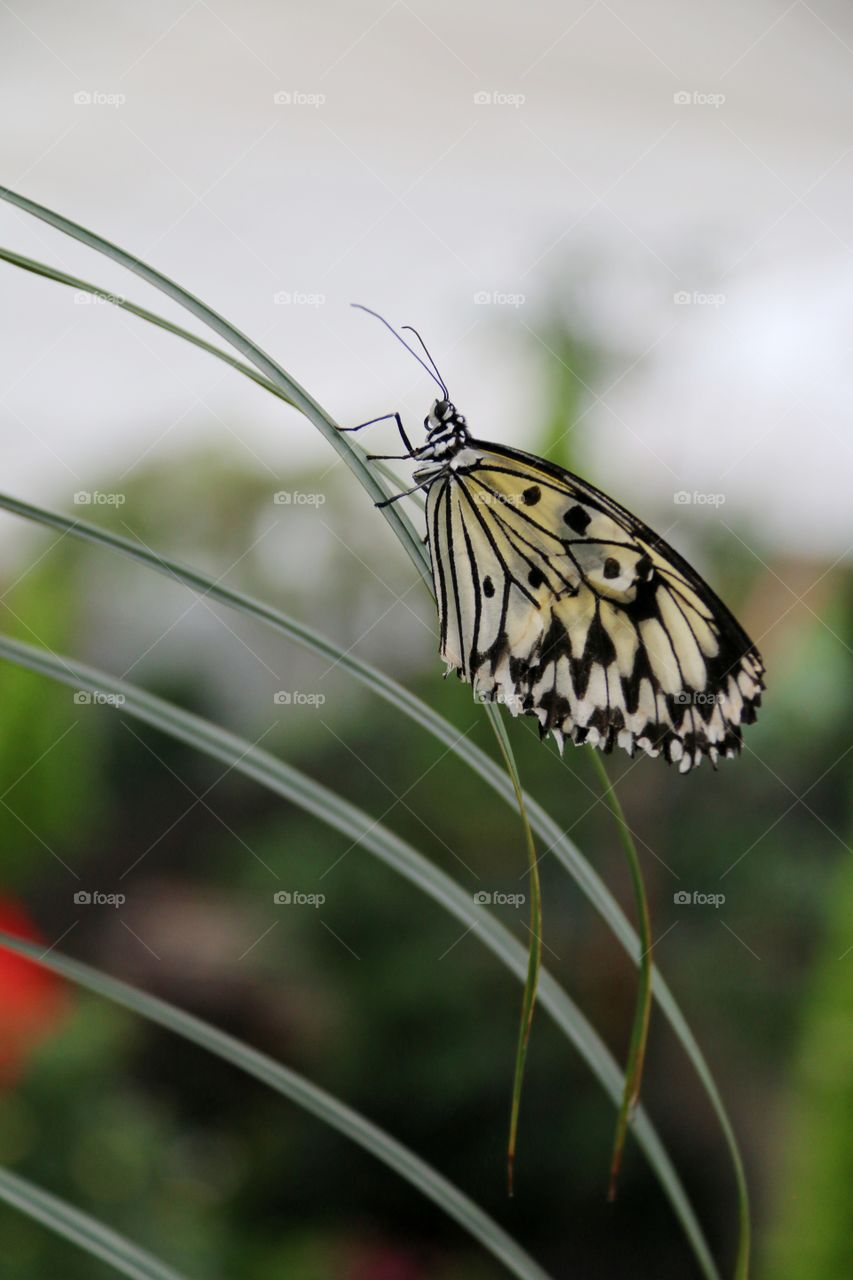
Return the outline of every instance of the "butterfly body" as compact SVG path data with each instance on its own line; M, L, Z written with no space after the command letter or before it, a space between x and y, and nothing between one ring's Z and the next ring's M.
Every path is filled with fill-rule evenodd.
M565 738L609 751L615 746L663 756L685 773L707 755L712 762L741 750L741 725L754 719L763 686L763 660L728 610L681 556L628 511L579 477L528 453L475 439L452 404L438 399L425 421L427 441L412 452L415 483L427 491L427 533L441 627L440 649L449 669L473 685L477 698L502 702L512 713L536 716L542 737L552 733L561 749Z

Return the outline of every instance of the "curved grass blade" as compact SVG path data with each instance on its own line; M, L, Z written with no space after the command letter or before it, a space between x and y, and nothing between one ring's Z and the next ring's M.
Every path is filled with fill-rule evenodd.
M503 772L492 759L468 741L461 742L455 727L389 676L339 648L325 637L267 604L220 585L199 572L107 530L0 494L0 507L44 526L120 553L141 564L165 574L213 600L264 623L340 667L422 727L471 768L506 802L514 805L514 797ZM542 839L546 852L553 852L612 930L634 963L639 966L646 950L615 898L574 844L534 799L524 792L525 809L534 832ZM719 1121L734 1167L738 1193L741 1242L745 1241L748 1257L749 1217L747 1186L736 1136L704 1056L659 969L654 967L653 996L694 1066ZM748 1272L743 1268L736 1271L737 1280L743 1280Z
M526 1059L535 1005L542 959L542 923L541 889L535 843L525 805L524 795L514 758L508 749L508 739L503 721L497 718L495 732L508 774L511 780L522 821L528 858L528 866L531 889L530 916L530 941L517 1048L513 1088L507 1157L508 1169L508 1192L511 1197L514 1193L514 1175L520 1106Z
M477 904L456 882L403 841L347 801L246 740L141 689L91 667L0 634L0 656L74 688L122 695L121 710L225 763L227 767L248 776L341 832L411 881L459 919L523 982L529 966L525 949L497 919ZM584 1058L613 1102L618 1106L622 1090L622 1075L617 1063L589 1022L548 971L542 970L538 1001ZM663 1187L688 1238L704 1275L710 1280L720 1278L681 1182L647 1115L640 1106L634 1120L634 1133Z
M626 856L631 876L640 930L641 959L639 968L638 991L626 1065L623 1095L619 1110L610 1171L608 1198L611 1202L615 1200L617 1183L628 1125L639 1098L647 1043L652 1001L652 941L648 904L638 854L620 802L599 753L592 753L591 758L604 791L604 799L614 818Z
M82 292L95 296L184 340L223 361L293 407L293 401L273 383L249 365L173 322L87 281L0 246L0 259L31 273Z
M354 474L375 503L384 502L389 496L364 456L347 434L341 432L332 419L301 385L256 344L207 305L158 271L136 257L82 226L4 186L0 186L0 198L117 262L169 297L205 323L245 356L300 411L317 427ZM432 591L431 573L420 541L408 518L394 505L381 507L381 514L394 530L416 568Z
M296 407L292 399L282 390L254 368L181 326L124 298L113 294L92 283L0 246L0 259L27 272L99 298L195 346L206 353L221 360L291 407ZM374 467L386 478L397 484L397 476L381 461L373 460ZM351 441L352 449L366 462L366 453L356 441ZM424 503L419 494L411 497L418 506Z
M67 1202L44 1191L20 1176L0 1167L0 1199L111 1266L118 1272L135 1280L184 1280L180 1274L120 1235ZM38 949L0 932L0 945L28 954L34 953L31 958L39 960Z
M472 1236L520 1280L550 1280L546 1272L490 1217L436 1170L359 1113L292 1070L193 1015L56 951L44 952L31 943L0 931L0 946L18 952L54 972L189 1040L261 1081L361 1146L413 1185ZM158 1280L181 1280L171 1271L161 1270L126 1273Z

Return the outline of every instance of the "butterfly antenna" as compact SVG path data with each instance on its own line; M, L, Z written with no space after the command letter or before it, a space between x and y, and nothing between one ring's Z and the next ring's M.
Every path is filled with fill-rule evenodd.
M364 305L353 303L352 306L363 311L377 319L388 329L425 370L441 389L443 396L447 399L447 388L435 369L429 366L401 335L383 316Z
M446 385L439 371L436 363L419 332L413 326L407 325L402 325L403 330L408 330L414 334L421 346L429 361L444 392L445 398L449 398Z

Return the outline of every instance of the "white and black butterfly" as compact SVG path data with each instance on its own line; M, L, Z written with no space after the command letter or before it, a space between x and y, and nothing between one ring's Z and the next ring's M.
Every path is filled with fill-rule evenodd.
M733 615L679 553L618 503L579 477L532 454L473 438L419 336L430 366L392 329L442 389L424 422L426 443L414 449L397 413L384 416L395 419L414 469L414 489L426 490L427 535L439 613L441 657L482 699L502 701L514 715L535 715L542 738L551 732L562 750L564 737L610 752L616 744L633 755L637 747L689 771L703 758L735 757L742 745L742 724L754 722L764 686L762 657Z

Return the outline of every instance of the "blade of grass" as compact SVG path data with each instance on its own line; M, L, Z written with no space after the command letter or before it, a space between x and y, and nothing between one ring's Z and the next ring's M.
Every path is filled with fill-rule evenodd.
M293 401L280 389L250 365L244 363L204 339L161 316L87 281L0 246L0 259L30 273L99 298L180 338L223 361L293 407Z
M349 436L341 432L332 419L310 395L284 369L256 344L207 305L151 266L86 228L4 186L0 186L0 198L106 256L132 272L179 304L217 333L244 356L299 410L316 426L354 474L374 502L382 502L389 496L364 456ZM396 534L419 573L432 591L432 577L423 547L409 520L396 505L381 507L381 514Z
M120 1273L136 1280L184 1280L180 1274L120 1235L67 1202L46 1192L20 1176L0 1166L0 1199L111 1266ZM38 950L0 933L0 945L28 954ZM32 958L39 959L36 953Z
M623 1096L619 1110L610 1171L608 1198L611 1202L615 1199L617 1181L629 1122L640 1095L641 1084L650 1019L652 999L652 938L647 898L637 851L621 805L599 754L594 750L589 756L603 789L604 799L614 818L630 871L640 929L641 960L639 969L638 990L626 1065Z
M120 695L121 710L223 762L228 768L244 774L332 826L411 881L459 919L467 931L472 931L523 983L528 971L527 951L497 919L474 902L472 896L401 839L331 791L249 742L141 689L91 667L0 634L0 656L76 689ZM623 1077L615 1060L589 1022L545 968L540 979L539 1002L586 1061L615 1105L620 1103ZM634 1123L635 1135L667 1194L706 1278L720 1280L700 1227L669 1158L644 1110L638 1107Z
M291 399L283 391L254 368L175 323L122 297L115 295L92 283L0 246L0 259L27 272L99 298L195 346L206 353L221 360L291 407L296 407ZM373 460L374 467L386 478L397 484L397 477L382 461ZM366 453L357 442L352 442L353 450L366 461ZM420 495L412 495L412 500L419 505L424 502Z
M524 1072L535 1005L542 958L542 921L541 890L535 844L525 805L524 796L514 758L509 751L505 725L499 717L494 717L492 722L507 772L511 780L522 821L528 858L529 879L531 887L530 916L530 929L531 939L528 955L528 965L523 996L513 1087L507 1157L508 1169L508 1190L511 1197L514 1193L514 1175L520 1106Z
M54 950L45 953L35 945L0 931L0 946L23 955L50 970L196 1044L257 1079L362 1147L405 1179L455 1221L520 1280L550 1280L545 1271L505 1231L440 1173L365 1117L288 1067L177 1007ZM155 1271L150 1276L166 1279L167 1272Z
M209 598L264 623L340 667L421 726L470 767L506 802L513 805L513 793L502 770L474 744L461 739L457 729L389 676L345 652L323 636L268 605L220 585L199 572L107 530L0 494L0 508L66 534L120 553L141 564L165 574ZM524 792L524 806L532 827L549 852L553 852L612 930L620 944L639 967L645 948L612 894L578 849L534 799ZM653 996L693 1064L719 1121L735 1168L742 1241L748 1241L749 1214L746 1182L736 1137L705 1058L659 969L654 967ZM747 1273L741 1269L736 1272L737 1280L744 1280Z

